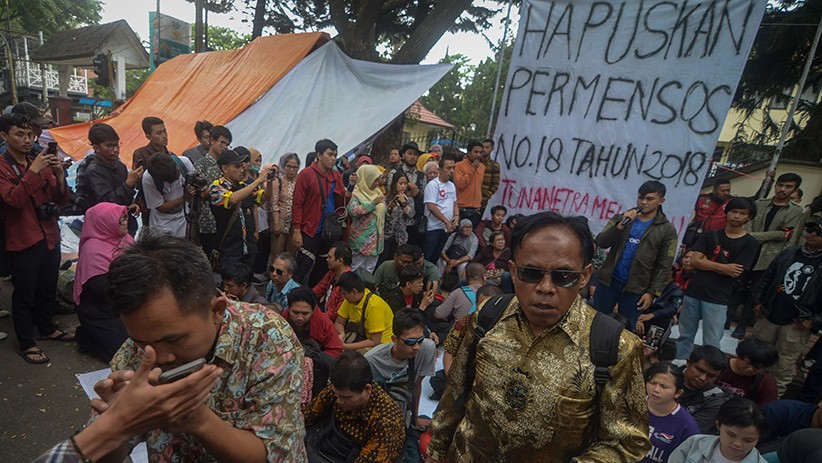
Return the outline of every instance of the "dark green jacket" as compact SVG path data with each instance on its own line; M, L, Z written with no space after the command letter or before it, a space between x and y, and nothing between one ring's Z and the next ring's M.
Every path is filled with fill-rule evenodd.
M775 257L784 249L792 245L785 229L793 229L793 233L801 234L803 211L801 207L790 202L776 213L768 229L764 230L764 223L768 212L772 206L772 199L761 199L756 201L756 216L753 221L748 223L750 234L759 241L761 246L757 262L752 270L756 271L765 270Z
M636 250L630 270L629 277L624 290L630 292L638 294L651 293L656 297L660 295L668 283L677 246L677 233L660 208L652 223L640 240ZM623 230L617 230L616 225L623 220L623 214L614 216L596 238L596 244L602 248L611 248L599 272L598 282L610 286L616 264L630 235L630 226L626 226Z

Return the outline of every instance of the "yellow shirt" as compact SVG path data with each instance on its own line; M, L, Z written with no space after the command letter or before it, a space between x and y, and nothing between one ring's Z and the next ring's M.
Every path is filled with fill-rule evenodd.
M389 306L382 298L375 294L370 297L366 312L365 325L366 332L370 334L382 332L382 337L380 343L388 343L392 342L393 331L392 327L393 323L393 312ZM338 312L338 317L342 317L353 323L359 322L361 318L363 308L362 306L368 295L372 292L366 288L363 297L358 304L354 305L344 300Z
M482 461L531 462L639 462L651 447L648 437L648 415L643 377L641 340L627 331L622 332L619 343L619 360L610 369L610 381L603 387L600 404L599 436L596 442L582 442L595 405L594 367L589 352L590 330L595 311L577 297L564 318L555 326L535 337L515 297L498 322L481 340L477 349L473 387L464 406L456 402L465 386L469 348L474 342L474 336L469 335L462 338L448 377L448 384L433 419L429 457L444 462ZM473 333L476 328L476 318L471 318L464 333Z

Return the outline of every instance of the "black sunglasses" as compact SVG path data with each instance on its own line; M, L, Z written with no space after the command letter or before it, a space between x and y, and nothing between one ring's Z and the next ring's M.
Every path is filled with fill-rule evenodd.
M426 338L424 335L423 337L415 338L399 338L402 342L408 346L413 346L419 344L421 344Z
M285 273L284 270L276 268L277 267L271 266L270 265L269 269L271 272L276 273L276 274L281 276L282 275Z
M545 276L546 274L550 274L552 282L559 287L567 288L577 285L585 271L576 271L557 269L552 270L523 266L516 266L516 274L518 279L526 283L533 284L539 283Z
M822 236L822 227L819 225L815 223L807 223L804 228L806 233L810 234L812 233L817 235L818 236Z

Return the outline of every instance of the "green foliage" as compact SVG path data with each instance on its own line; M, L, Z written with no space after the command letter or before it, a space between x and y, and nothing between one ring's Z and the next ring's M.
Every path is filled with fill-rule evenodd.
M780 0L770 2L740 81L733 105L744 112L745 117L739 126L747 125L749 119L759 110L765 111L761 116L762 123L751 136L754 142L762 143L779 137L782 126L774 121L769 105L776 101L785 101L800 79L822 11L822 0ZM822 122L822 112L816 102L801 101L794 120L803 119L807 121L803 129L793 124L791 128L792 137L786 145L784 153L786 157L819 160L822 155L822 145L818 131ZM816 51L805 87L819 89L822 84L822 45Z
M421 104L442 118L458 127L466 120L463 102L463 94L474 71L474 66L470 66L468 57L460 54L453 54L445 57L438 62L452 64L452 69L420 99Z
M240 34L231 28L208 25L208 50L233 50L241 48L249 43L252 38L250 34ZM192 24L192 36L194 33L194 27Z
M10 15L12 31L36 35L38 31L42 31L47 36L56 31L67 30L81 26L100 23L102 6L100 0L8 0L8 12L5 7L5 0L0 0L4 2L0 11L0 23L5 30L9 13Z
M439 63L454 63L454 68L445 76L421 99L421 103L436 114L456 126L461 135L475 138L485 136L493 99L494 85L497 73L496 51L494 57L485 60L476 66L469 65L467 56L457 54L444 57ZM499 110L501 103L513 45L509 44L504 54L500 84L495 112Z

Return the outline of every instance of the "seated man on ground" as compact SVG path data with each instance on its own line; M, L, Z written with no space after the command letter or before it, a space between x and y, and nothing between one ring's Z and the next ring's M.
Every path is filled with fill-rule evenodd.
M366 350L383 343L390 343L393 335L392 326L394 316L392 310L381 297L371 292L354 272L347 272L340 277L338 282L342 289L345 300L338 311L335 327L345 350Z
M421 432L431 424L430 417L422 417L418 414L423 378L434 376L437 353L435 343L425 336L425 322L422 312L412 308L404 308L396 313L393 323L393 331L392 342L383 344L369 351L365 356L371 367L375 382L384 386L391 396L399 401L405 414L406 422L409 426L406 443L405 463L417 462L420 460L419 439Z
M423 274L421 269L415 265L410 265L402 268L399 273L399 286L392 289L385 290L380 294L386 302L391 308L394 313L406 307L412 307L420 310L424 312L434 301L434 295L432 291L424 291L423 282Z
M345 273L351 271L351 265L353 257L352 250L348 243L340 241L335 243L330 249L326 259L329 270L324 277L318 284L314 286L313 290L328 317L332 323L336 320L338 310L344 300L341 289L338 283L339 277Z
M716 384L729 390L735 395L747 398L763 406L778 399L778 393L775 380L765 370L778 362L778 353L772 345L754 338L748 338L737 344L736 355L729 360L729 367L724 370L716 380Z
M236 262L224 266L221 275L224 290L226 294L241 302L260 304L267 304L269 303L257 290L252 281L252 268L246 264L240 262Z
M436 320L452 322L464 316L474 313L478 305L476 291L485 284L485 269L483 265L476 262L472 262L467 266L465 274L466 274L467 284L458 288L451 292L442 304L436 309Z
M345 352L337 358L330 370L330 384L303 409L308 436L307 445L309 461L327 461L324 456L316 460L318 454L336 457L341 461L350 461L382 463L393 463L402 453L405 436L405 428L399 408L393 399L379 386L373 383L371 367L362 354L355 352ZM336 425L340 432L331 438Z
M766 450L764 446L770 441L784 438L796 431L808 428L822 428L822 409L819 404L812 404L796 400L776 400L761 408L767 419L769 427L768 431L761 440L764 445L758 446L764 454ZM770 448L776 447L771 445Z
M287 307L287 295L293 289L300 285L293 280L293 276L296 271L297 265L295 259L287 252L283 252L277 256L269 267L271 276L271 280L266 289L265 299L273 303L278 304L281 309Z
M277 313L262 306L230 301L215 290L209 261L197 246L189 241L151 230L144 230L136 244L126 249L109 267L107 294L113 309L119 313L130 337L115 356L111 365L114 372L94 386L99 398L92 402L95 411L103 416L133 378L145 351L156 350L156 358L147 360L166 371L201 358L223 370L210 393L191 400L189 412L181 412L175 395L163 397L155 407L145 408L145 423L132 429L134 436L147 441L149 460L153 462L190 461L305 461L303 420L300 411L300 392L302 384L303 351L289 325ZM123 461L130 449L124 444L109 454L110 461ZM152 370L144 387L155 390L160 370Z
M697 346L692 351L683 370L685 381L684 393L678 398L678 403L685 408L693 416L700 428L700 432L704 434L716 434L716 415L721 405L732 396L730 392L720 387L715 385L715 381L727 366L727 360L724 353L714 346Z
M328 319L327 315L319 310L316 297L312 291L304 286L300 286L288 293L288 308L283 311L282 316L288 321L298 338L303 343L309 339L315 341L320 347L322 352L332 357L336 357L343 353L342 345L333 323Z
M399 272L402 267L413 264L417 264L423 271L425 284L434 290L434 294L438 294L439 290L439 281L441 275L435 264L429 262L425 260L421 249L417 246L410 244L406 244L399 247L394 255L394 259L383 262L374 273L374 283L378 289L388 288L399 285Z

